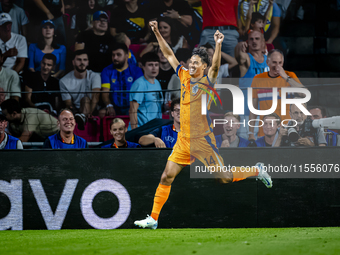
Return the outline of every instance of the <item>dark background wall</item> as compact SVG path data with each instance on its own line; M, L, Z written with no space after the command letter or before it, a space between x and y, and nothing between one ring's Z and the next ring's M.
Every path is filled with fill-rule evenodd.
M190 168L186 167L174 182L169 200L165 205L159 219L159 228L213 228L236 227L295 227L318 226L340 226L340 178L340 173L336 173L325 179L314 178L318 175L303 175L303 179L291 175L287 178L274 178L274 185L272 189L268 189L259 181L252 179L230 184L219 184L215 179L198 179L190 178ZM84 218L80 208L81 197L86 187L99 179L112 179L123 185L128 192L131 200L131 212L121 228L134 228L133 222L137 219L141 219L151 212L153 197L170 151L169 149L119 149L115 150L81 150L37 151L33 150L23 151L1 151L0 156L0 181L22 180L23 229L43 229L47 228L28 180L40 179L51 208L55 212L67 179L79 179L63 224L62 228L70 229L92 228ZM284 164L325 163L338 163L339 148L273 149L245 148L247 149L221 149L221 155L230 159L229 163L237 165L252 165L259 161L276 165ZM119 205L117 197L111 193L106 191L98 194L93 200L92 206L95 213L102 218L110 218L117 212ZM11 205L7 196L0 192L0 223L10 211ZM276 177L285 177L277 173Z

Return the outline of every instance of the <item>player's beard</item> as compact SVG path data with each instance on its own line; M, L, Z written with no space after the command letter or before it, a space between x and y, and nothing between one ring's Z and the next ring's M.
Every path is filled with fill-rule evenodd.
M120 69L124 67L125 61L119 62L118 60L117 62L113 62L114 66L116 69Z

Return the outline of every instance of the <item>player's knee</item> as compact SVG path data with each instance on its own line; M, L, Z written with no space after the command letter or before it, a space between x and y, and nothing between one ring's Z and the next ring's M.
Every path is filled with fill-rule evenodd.
M164 171L161 177L161 183L171 184L174 178L174 177L170 175L167 171Z

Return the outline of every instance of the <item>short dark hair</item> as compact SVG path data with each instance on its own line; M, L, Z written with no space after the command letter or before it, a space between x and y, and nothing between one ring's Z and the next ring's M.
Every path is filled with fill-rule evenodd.
M74 53L73 59L77 58L75 57L83 54L87 54L88 55L87 51L83 49L79 50L76 50Z
M207 49L214 49L214 47L208 42L205 44L201 46L204 47Z
M177 98L173 99L171 103L170 109L173 113L175 105L179 104L180 106L180 98Z
M8 113L11 114L15 112L20 113L21 113L21 109L22 109L19 102L17 100L13 99L8 99L3 102L2 102L1 106L2 110L7 110Z
M74 112L70 109L68 108L65 108L61 109L57 117L59 121L60 114L61 115L64 111L68 111L71 112L74 118L75 118Z
M125 43L115 43L112 48L112 51L117 51L115 50L122 49L127 55L129 51Z
M206 50L202 48L195 48L192 53L192 56L195 55L199 56L201 59L201 61L205 63L209 66L210 64L210 62L208 54Z
M43 58L44 59L52 60L53 61L53 65L57 64L56 63L56 56L55 55L51 53L48 53L44 55Z
M273 53L277 52L281 54L284 59L284 54L281 50L277 49L272 49L268 54L267 59L270 58Z
M323 117L327 115L326 110L326 108L322 106L309 106L308 108L308 112L309 111L313 109L320 109L322 116Z
M251 24L255 24L255 22L259 20L263 20L265 23L265 16L258 12L256 12L252 13L252 15Z
M175 56L180 63L181 61L186 62L191 58L191 50L190 50L186 48L179 48L176 52Z
M146 63L147 62L160 62L160 60L157 54L153 52L149 52L145 54L142 57L141 62L144 67Z

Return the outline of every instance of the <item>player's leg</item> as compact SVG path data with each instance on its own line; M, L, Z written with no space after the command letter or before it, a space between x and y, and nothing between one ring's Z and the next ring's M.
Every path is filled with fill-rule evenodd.
M157 188L154 200L151 216L148 216L145 220L135 221L135 225L145 228L145 227L153 229L156 229L158 224L158 218L161 210L168 198L170 193L172 183L177 175L180 173L184 166L190 164L190 156L189 149L190 143L188 139L179 138L177 142L174 147L173 151L169 157L166 167L162 174L160 183Z

